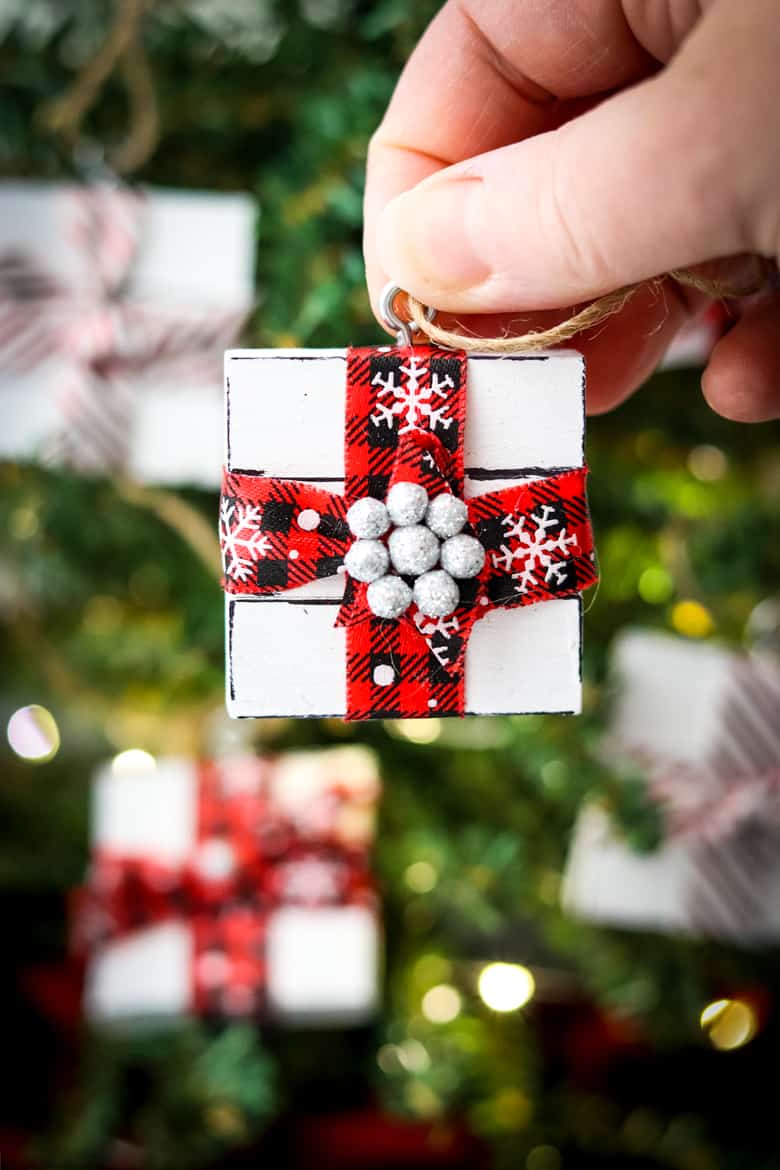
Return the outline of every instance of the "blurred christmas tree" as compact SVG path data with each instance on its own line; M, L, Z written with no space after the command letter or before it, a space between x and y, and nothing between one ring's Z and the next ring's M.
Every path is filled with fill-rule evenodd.
M3 1125L39 1135L42 1166L196 1167L257 1139L275 1117L267 1142L291 1114L366 1107L376 1094L391 1109L430 1124L428 1147L445 1157L456 1120L485 1140L489 1165L545 1170L573 1165L670 1166L686 1169L777 1166L767 1091L756 1083L769 1046L776 961L771 954L588 928L562 916L557 893L571 826L585 794L601 793L639 849L653 847L660 827L640 781L613 776L594 757L608 699L604 668L612 635L629 622L671 628L684 636L742 641L750 614L777 587L780 456L771 429L731 426L704 407L693 372L659 374L638 398L591 426L591 496L603 581L585 620L586 713L581 719L535 718L349 726L327 721L241 726L245 741L271 748L362 740L379 750L386 782L377 857L388 936L384 1011L374 1030L321 1036L192 1027L172 1038L84 1039L43 1020L72 1019L58 970L64 947L64 892L81 878L86 860L87 781L96 760L132 746L167 753L210 750L222 694L222 605L203 534L212 523L216 499L204 492L165 493L123 481L89 481L29 466L2 466L2 520L8 536L0 570L0 611L4 656L3 714L35 701L55 713L62 747L38 769L4 751L1 793L5 829L0 868L8 947L4 995L15 1084L3 1107ZM140 74L111 73L80 131L85 142L116 144L138 118L159 144L133 178L162 185L251 191L261 207L257 252L258 306L245 335L248 344L325 346L378 339L364 291L360 241L364 152L408 52L437 6L428 0L301 0L297 5L265 1L171 0L136 6L143 52ZM72 177L90 151L72 151L51 126L51 104L105 41L115 10L106 0L7 0L0 9L0 170L4 176ZM764 1032L739 1054L710 1052L698 1022L703 1006L729 988L747 988L761 999ZM479 974L494 961L508 962L529 1006L506 1012ZM55 1097L63 1116L44 1135Z

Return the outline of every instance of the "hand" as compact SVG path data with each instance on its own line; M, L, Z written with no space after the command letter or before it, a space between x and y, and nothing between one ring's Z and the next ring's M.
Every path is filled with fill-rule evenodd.
M572 305L658 274L727 257L715 267L731 282L755 273L755 254L776 260L780 243L780 7L771 0L656 0L448 0L414 51L370 148L365 209L365 255L372 305L388 279L485 337L507 328L543 327L568 316ZM647 377L690 312L705 301L668 280L642 288L619 314L576 343L589 360L588 410L601 413L623 400ZM712 407L728 418L753 422L780 416L780 296L768 294L750 302L732 330L716 345L703 378L703 392Z

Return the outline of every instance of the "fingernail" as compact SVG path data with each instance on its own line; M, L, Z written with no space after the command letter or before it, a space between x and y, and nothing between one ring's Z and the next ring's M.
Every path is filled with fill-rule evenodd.
M491 273L490 263L478 252L474 242L479 222L482 182L476 175L443 180L436 178L394 199L385 209L379 223L378 252L383 267L396 283L433 304L437 291L450 293L467 289L482 283Z

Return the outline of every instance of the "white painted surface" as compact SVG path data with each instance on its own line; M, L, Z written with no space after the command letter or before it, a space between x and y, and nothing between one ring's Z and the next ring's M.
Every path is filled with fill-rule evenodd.
M226 444L228 468L283 478L327 480L322 486L338 494L343 491L346 350L232 350L226 356ZM231 716L343 716L346 709L346 633L333 625L344 586L343 577L336 576L267 598L227 598L227 706ZM516 473L526 471L532 476L583 464L584 422L584 363L574 350L519 358L469 357L464 454L466 467L489 473L465 479L467 497L522 483ZM512 610L494 611L475 625L469 642L466 675L466 708L472 714L580 711L580 601L568 598Z
M591 921L634 929L661 929L684 933L689 927L687 919L686 890L693 871L689 846L680 842L668 844L649 854L640 854L630 848L616 830L607 814L596 806L588 806L578 819L562 885L562 905L567 911Z
M140 482L176 485L184 483L213 490L220 484L223 453L223 405L221 396L213 385L172 386L164 384L144 388L138 396L134 414L128 466L129 473Z
M228 467L237 470L261 470L268 475L288 478L343 477L346 350L230 350L225 357L228 408ZM544 356L505 358L474 356L469 358L464 461L467 468L510 469L580 466L583 461L584 409L583 405L584 365L581 355L570 350ZM471 486L473 495L488 490L488 485Z
M346 709L346 631L334 626L338 605L291 604L281 600L235 598L228 601L228 660L227 705L231 716L344 716ZM580 602L576 599L560 599L511 610L495 610L475 625L467 648L465 708L469 714L579 712L581 703L580 662ZM298 668L290 667L291 646L301 648L293 654ZM233 617L230 631L231 600Z
M613 675L616 698L611 731L627 748L643 750L688 763L700 763L713 742L719 716L718 701L735 660L734 653L715 645L688 640L662 633L633 630L623 633L616 642L613 654Z
M192 944L190 929L183 923L172 922L149 928L113 943L97 954L88 967L84 1001L87 1016L92 1020L115 1021L131 1018L170 1016L182 1016L191 1013L191 986Z
M684 784L707 784L708 761L716 744L724 740L722 719L739 660L738 654L722 647L654 631L637 629L624 632L616 641L611 662L615 698L609 737L625 749L650 753L652 759L703 770L685 778ZM648 855L633 850L602 808L586 806L577 819L562 884L562 904L569 912L588 920L627 928L692 933L690 895L698 870L695 838L670 839ZM780 866L766 869L756 882L754 902L736 932L729 927L730 915L726 913L720 926L712 925L711 933L742 942L775 940L780 932ZM723 872L739 885L740 868L744 863L739 850L730 858L731 841L727 835L717 846L722 852ZM753 655L750 668L767 671L767 699L779 684L775 658ZM766 748L771 738L767 721L762 717L757 720L759 738ZM731 755L740 760L740 746L736 739L727 737ZM734 714L750 720L750 704L745 704ZM741 761L748 772L755 766L745 755ZM780 759L780 735L774 742ZM712 799L724 799L714 792Z
M279 910L270 917L267 936L268 1008L288 1019L295 1017L311 1021L358 1019L371 1015L377 1003L379 938L376 917L364 906L311 909L292 907Z
M196 768L193 760L170 758L158 759L155 771L114 775L109 764L100 769L93 784L91 827L93 848L101 848L130 857L151 857L162 863L179 864L192 853L195 839L197 811L197 783Z
M253 199L239 194L177 191L148 188L142 210L139 248L128 273L127 297L159 304L167 312L177 305L238 312L250 308L253 297L254 231L257 210ZM223 406L219 375L219 353L214 354L214 382L197 385L165 384L153 379L138 382L137 413L133 419L128 469L133 476L147 482L194 484L212 488L219 486L223 453ZM71 291L75 314L89 312L96 305L90 269L68 230L73 189L69 185L4 181L0 186L0 252L21 252ZM0 430L0 458L35 459L61 420L55 399L71 373L67 356L56 352L30 370L17 369L8 363L0 367L0 396L3 424Z

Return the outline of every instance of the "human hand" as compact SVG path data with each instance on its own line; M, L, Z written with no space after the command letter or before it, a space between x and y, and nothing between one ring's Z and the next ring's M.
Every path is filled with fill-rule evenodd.
M569 315L571 305L675 269L704 265L708 275L748 285L758 269L755 254L776 260L780 246L780 7L771 0L661 0L653 5L633 0L448 0L415 49L370 146L365 209L365 258L372 305L388 279L483 336L497 335L522 314L522 329L545 327ZM706 300L669 280L644 286L619 313L576 342L588 358L588 410L596 414L620 403L649 375L686 317ZM701 382L711 407L732 420L759 421L780 416L780 295L768 293L749 302L732 330L717 343Z

